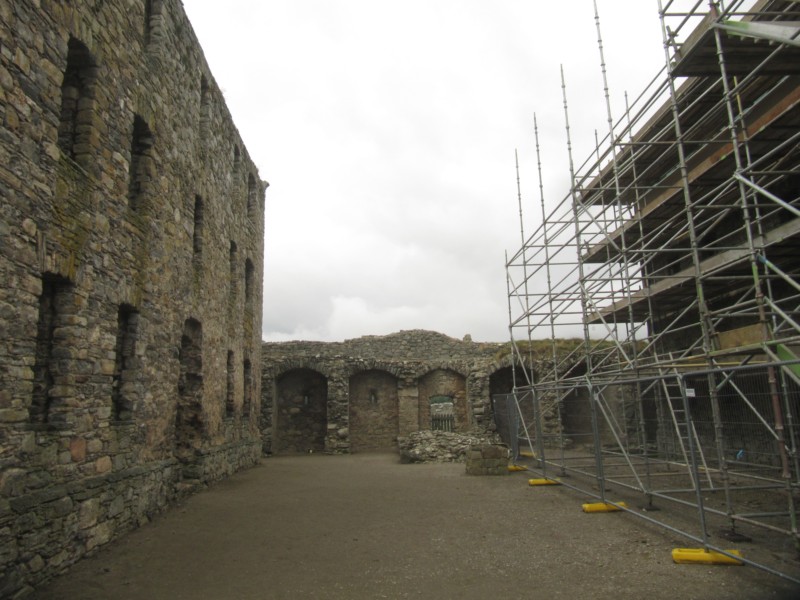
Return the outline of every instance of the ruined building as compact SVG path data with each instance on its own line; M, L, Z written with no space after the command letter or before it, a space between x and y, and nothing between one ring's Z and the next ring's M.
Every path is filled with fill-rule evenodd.
M0 405L0 597L8 597L48 577L123 532L143 522L182 493L255 463L262 452L258 426L264 195L265 187L237 132L179 0L86 0L71 2L0 2Z
M317 451L336 453L397 449L397 437L421 430L439 430L461 432L494 430L492 396L510 392L514 383L507 345L459 340L432 331L412 330L384 336L367 336L339 343L307 342L265 343L262 349L262 431L265 452L282 453Z

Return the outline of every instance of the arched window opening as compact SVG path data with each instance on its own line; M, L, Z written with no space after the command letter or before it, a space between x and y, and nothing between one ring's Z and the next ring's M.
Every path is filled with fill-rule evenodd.
M130 208L135 211L140 211L143 207L152 187L153 169L153 153L154 139L149 127L142 117L135 115L133 125L129 178L129 192L128 196Z
M258 192L255 178L252 174L248 174L248 188L247 205L248 215L251 221L256 222L258 218Z
M175 453L177 458L185 463L190 462L201 446L202 436L202 408L203 384L202 346L203 342L202 325L199 321L191 318L185 321L180 343L179 360L180 366L178 384L178 394L177 411L175 423Z
M204 210L202 197L199 195L195 196L193 219L194 223L193 232L193 265L198 270L202 265L203 237L204 220L203 211Z
M144 32L145 46L150 49L157 47L161 37L163 16L162 18L163 6L163 0L145 0L145 13Z
M201 137L204 137L208 129L210 118L210 94L208 81L205 76L201 76L200 87L200 131Z
M248 357L243 360L243 387L244 391L243 396L242 419L249 422L251 409L254 384L251 363Z
M85 167L93 153L92 139L94 102L93 97L93 87L97 77L97 67L87 47L80 41L71 37L68 42L67 63L61 88L61 108L58 132L58 145L64 156L74 160L80 165Z
M39 298L39 308L33 374L32 402L29 408L29 419L35 423L46 423L50 421L52 405L59 400L54 396L56 378L62 375L65 361L56 360L59 338L56 334L71 306L70 300L73 292L73 285L68 279L52 273L45 273L42 277L42 292Z
M136 353L136 344L138 333L139 313L131 306L123 303L118 310L117 329L115 351L115 365L112 380L112 421L123 422L131 420L132 416L135 396L135 375L137 370Z
M254 298L255 294L254 290L255 278L255 268L253 262L248 258L245 262L245 310L252 313L254 308Z
M226 377L226 392L225 413L226 417L231 417L234 415L235 407L235 371L234 352L229 350L227 354Z
M229 304L232 309L234 309L237 301L238 283L237 273L238 257L238 250L235 241L230 241L230 263L229 286Z

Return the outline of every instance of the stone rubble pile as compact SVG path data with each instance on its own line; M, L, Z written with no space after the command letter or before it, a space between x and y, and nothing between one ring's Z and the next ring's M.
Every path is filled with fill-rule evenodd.
M398 446L402 463L451 462L465 462L466 454L471 447L477 445L488 445L501 443L498 434L479 432L462 433L439 431L417 431L411 433L407 436L398 438Z

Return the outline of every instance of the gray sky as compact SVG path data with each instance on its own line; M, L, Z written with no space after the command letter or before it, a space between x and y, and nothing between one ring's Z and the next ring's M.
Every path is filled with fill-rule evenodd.
M513 151L519 149L526 233L537 225L539 194L533 128L533 113L538 116L545 196L558 201L568 193L568 160L559 66L565 69L574 159L581 161L593 150L595 131L608 132L594 12L591 0L403 0L184 0L184 5L245 144L263 179L267 180L263 337L270 342L297 339L332 341L417 328L436 330L459 339L469 332L476 341L505 341L509 337L504 252L512 253L521 245ZM622 114L625 90L635 96L664 63L656 0L597 0L614 115Z

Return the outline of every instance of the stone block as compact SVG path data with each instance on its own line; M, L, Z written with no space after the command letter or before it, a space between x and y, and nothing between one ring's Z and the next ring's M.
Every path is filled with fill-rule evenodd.
M28 411L24 409L14 408L5 408L0 410L0 422L7 423L18 423L25 422L28 418Z
M100 501L96 498L92 498L81 503L79 511L79 525L80 529L85 529L94 526L98 520L100 512Z
M124 510L125 506L125 502L122 496L116 495L110 504L107 513L109 518L114 517L118 515Z
M87 451L87 443L85 438L71 438L69 451L73 462L81 462L85 460Z
M89 551L96 547L104 544L110 541L113 531L113 527L112 522L106 521L95 526L89 529L88 533L88 537L86 541L86 550Z
M99 458L95 462L95 471L98 473L105 473L111 471L112 467L112 460L110 456L104 456Z

